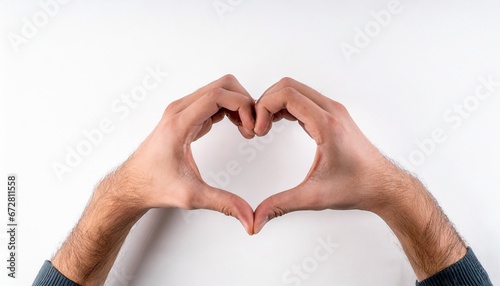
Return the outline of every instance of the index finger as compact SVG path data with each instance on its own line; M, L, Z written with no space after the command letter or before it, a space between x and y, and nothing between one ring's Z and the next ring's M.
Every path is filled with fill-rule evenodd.
M263 93L262 98L268 95L276 92L281 89L287 88L288 87L292 88L296 90L300 93L308 98L320 107L328 112L332 112L335 104L339 103L323 95L314 89L298 81L288 77L285 77L270 87Z
M285 109L298 120L303 123L304 128L315 141L319 144L323 141L322 135L325 124L326 111L319 106L306 96L300 93L290 86L264 96L256 103L255 107L257 118L254 131L257 135L261 136L265 135L269 123L272 119L273 115Z
M222 88L216 88L209 91L202 97L183 110L179 115L181 116L184 127L187 128L194 126L201 126L209 119L223 108L228 110L237 112L241 120L242 127L249 133L253 134L254 125L253 112L254 100L249 97L237 92L229 91Z
M250 94L246 90L233 75L227 74L216 80L210 83L190 94L182 98L177 100L173 105L173 112L177 113L185 109L206 94L206 93L215 88L222 88L231 91L237 92L247 97L251 98Z

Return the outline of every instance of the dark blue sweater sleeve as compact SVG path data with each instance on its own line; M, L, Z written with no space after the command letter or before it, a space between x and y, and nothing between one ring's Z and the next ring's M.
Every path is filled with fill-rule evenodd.
M493 286L488 276L488 275L473 252L471 248L468 248L465 256L460 260L454 264L419 283L416 283L417 286Z
M42 267L34 281L32 286L50 286L48 285L55 286L77 286L79 285L67 278L61 273L52 265L50 261L45 261Z
M469 247L465 256L461 260L436 274L420 282L415 283L418 286L493 286L486 272L471 249ZM44 286L48 285L57 286L79 286L77 284L67 278L54 267L52 265L50 261L45 261L39 273L35 279L33 286Z

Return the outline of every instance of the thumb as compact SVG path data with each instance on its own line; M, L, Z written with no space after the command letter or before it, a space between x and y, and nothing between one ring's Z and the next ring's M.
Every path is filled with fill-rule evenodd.
M253 235L253 209L244 199L232 193L206 185L205 186L202 197L196 208L207 209L217 211L229 216L232 216L239 220L249 235Z
M299 185L297 187L278 193L267 198L259 204L254 213L254 226L253 233L256 234L260 231L269 220L283 215L287 213L299 210L308 210L313 208L315 204L311 204L311 200L306 191L304 185Z

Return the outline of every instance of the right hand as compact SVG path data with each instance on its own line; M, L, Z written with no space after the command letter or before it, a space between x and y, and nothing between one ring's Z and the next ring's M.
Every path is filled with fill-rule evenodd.
M317 149L315 158L311 168L302 183L291 189L271 196L263 201L257 208L254 215L254 233L258 233L269 220L290 212L300 210L351 209L373 210L384 201L384 194L379 192L383 187L385 174L392 173L403 174L400 170L385 158L360 130L343 105L324 96L306 85L289 78L283 78L265 92L255 105L256 117L255 134L262 137L270 131L273 122L282 119L297 120L304 129L317 144Z

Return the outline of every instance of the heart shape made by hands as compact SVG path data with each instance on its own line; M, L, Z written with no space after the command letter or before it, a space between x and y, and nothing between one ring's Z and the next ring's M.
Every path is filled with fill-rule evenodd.
M264 136L271 130L273 122L284 119L297 121L317 144L317 152L309 172L298 186L270 196L259 204L253 215L253 233L258 233L269 220L292 211L306 210L368 208L363 205L363 200L366 196L363 192L362 183L359 179L363 177L363 173L369 172L370 168L358 163L363 159L375 165L386 160L362 133L350 116L344 106L322 95L313 89L290 78L284 78L266 90L260 99L255 103L254 132L257 136ZM227 116L239 126L245 126L244 117L232 112ZM248 132L242 131L243 136ZM239 207L247 208L244 204Z
M145 199L147 207L177 207L187 209L206 209L215 210L237 218L243 225L249 234L257 234L269 220L287 213L298 210L359 209L369 210L377 199L367 186L373 185L375 176L382 166L390 165L383 155L373 146L356 125L343 105L321 94L315 90L299 82L289 78L283 78L265 91L258 101L254 100L233 75L228 75L207 85L187 96L171 103L166 109L161 121L131 157L128 161L133 161L136 170L140 170L148 180L150 187L147 194L141 194ZM237 195L208 185L202 179L191 152L191 143L209 132L213 124L222 120L226 116L235 124L242 135L248 139L258 136L264 136L271 130L273 122L284 119L297 121L316 143L317 147L315 158L309 171L302 182L295 187L273 195L262 201L254 211L246 201Z

